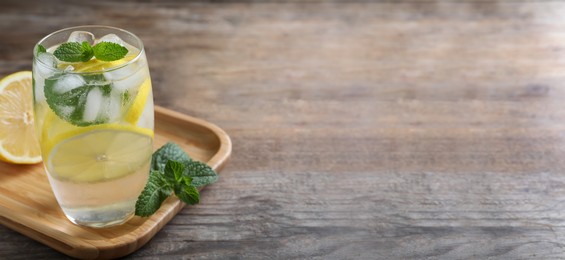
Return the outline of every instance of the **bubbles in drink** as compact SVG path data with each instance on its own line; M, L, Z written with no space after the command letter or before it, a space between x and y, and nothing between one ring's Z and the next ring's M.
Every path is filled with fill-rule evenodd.
M75 108L76 107L68 106L60 106L58 108L61 114L65 117L70 117L70 115L74 112Z

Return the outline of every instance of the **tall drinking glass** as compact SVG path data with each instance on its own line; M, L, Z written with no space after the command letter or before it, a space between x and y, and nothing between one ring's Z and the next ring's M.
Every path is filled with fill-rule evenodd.
M133 216L136 200L148 180L154 132L154 114L151 81L142 41L132 33L121 29L104 26L80 26L57 31L40 40L34 50L33 68L34 112L37 133L40 143L44 166L55 197L67 218L75 224L93 227L106 227L123 223ZM105 42L117 43L128 50L124 58L112 61L104 61L95 57L87 61L73 62L65 62L58 59L53 53L64 42L88 42L90 46Z

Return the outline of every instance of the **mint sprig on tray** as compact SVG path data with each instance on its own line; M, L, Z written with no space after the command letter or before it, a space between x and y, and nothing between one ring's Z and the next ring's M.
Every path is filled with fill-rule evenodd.
M113 61L121 59L128 53L128 49L116 43L110 42L101 42L91 47L90 42L84 41L82 43L74 42L69 42L63 43L57 47L53 54L59 60L67 62L87 62L93 57L102 61Z
M187 204L192 205L199 203L199 193L197 188L216 182L218 177L214 170L204 163L193 160L183 151L181 147L171 142L169 142L155 152L152 157L151 166L151 170L148 182L138 199L135 208L135 214L142 217L146 217L155 213L166 199L174 193L179 199Z

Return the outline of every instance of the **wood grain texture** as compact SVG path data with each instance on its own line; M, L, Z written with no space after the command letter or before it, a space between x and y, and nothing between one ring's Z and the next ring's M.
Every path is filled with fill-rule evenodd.
M130 254L145 244L184 207L184 203L174 197L166 200L155 214L146 218L134 217L121 226L105 229L88 228L75 225L68 221L58 205L50 186L42 164L30 165L12 165L2 162L0 174L0 224L17 231L70 256L87 259L104 259L115 258ZM173 142L181 146L192 158L204 162L217 171L222 169L231 153L231 141L224 131L206 121L191 117L160 107L155 107L155 133L154 144L156 149L168 142Z
M216 123L231 135L234 153L220 180L203 192L201 204L184 209L145 246L130 256L136 259L227 259L304 258L315 259L557 259L565 257L565 23L565 3L558 1L321 1L223 1L219 2L149 1L91 1L84 3L67 0L33 3L9 0L0 3L0 74L31 68L31 48L41 37L59 28L83 24L105 24L125 28L140 36L146 46L157 104ZM21 259L63 257L57 252L0 226L0 257Z

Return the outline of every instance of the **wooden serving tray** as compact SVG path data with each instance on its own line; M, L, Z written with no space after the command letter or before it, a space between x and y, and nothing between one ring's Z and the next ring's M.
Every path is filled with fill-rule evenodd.
M138 249L146 243L184 207L184 203L173 197L167 199L157 213L147 218L141 218L136 216L126 223L120 226L103 229L96 229L74 225L67 219L59 207L53 194L42 165L16 165L0 162L0 224L4 225L70 256L89 259L103 258L103 259L120 257L131 253ZM217 171L223 167L231 153L231 142L229 137L222 129L208 122L156 106L155 111L155 139L154 150L169 141L173 141L182 147L192 158L205 162Z

